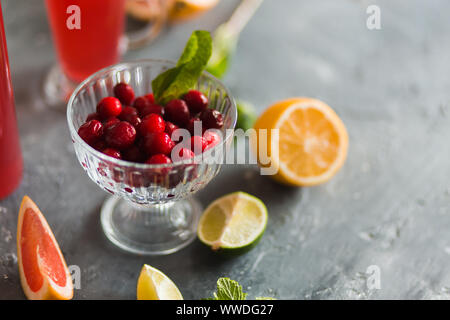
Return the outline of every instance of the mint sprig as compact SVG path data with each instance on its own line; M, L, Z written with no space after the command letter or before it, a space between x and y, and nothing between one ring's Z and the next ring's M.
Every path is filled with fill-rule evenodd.
M213 293L213 297L204 300L246 300L247 296L247 293L244 293L241 285L236 281L229 278L222 277L218 279L217 284L217 290ZM275 300L274 298L264 297L257 297L256 300Z
M194 87L206 66L212 54L212 38L208 31L197 30L193 32L186 45L182 54L177 63L176 67L167 70L156 77L152 82L152 88L155 99L157 103L164 104L173 99L177 99Z
M241 285L236 281L229 278L219 278L217 282L217 291L213 293L213 298L209 298L208 300L245 300L247 296L247 293L244 293Z

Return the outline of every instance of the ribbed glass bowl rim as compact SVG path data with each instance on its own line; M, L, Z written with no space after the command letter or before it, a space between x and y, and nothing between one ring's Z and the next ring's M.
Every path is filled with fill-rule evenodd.
M80 91L86 87L95 78L101 78L103 74L108 73L113 70L120 71L124 71L133 67L155 64L156 63L162 64L177 65L174 61L159 59L142 59L139 60L124 62L109 66L98 71L87 78L78 85L72 93L67 105L67 111L66 115L71 136L75 141L77 143L90 153L94 154L98 158L123 167L141 169L168 168L175 168L181 165L193 163L200 158L206 153L213 154L213 151L221 149L233 135L233 134L237 119L237 109L235 101L228 88L218 79L209 73L205 71L201 75L217 83L225 91L231 102L231 126L225 129L226 135L222 142L206 152L188 160L180 161L170 164L145 164L116 159L106 155L95 149L86 143L79 135L73 124L72 119L73 108L74 102Z

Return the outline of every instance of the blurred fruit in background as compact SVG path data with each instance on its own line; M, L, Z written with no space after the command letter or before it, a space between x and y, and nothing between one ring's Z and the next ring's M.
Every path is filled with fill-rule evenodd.
M128 14L139 20L145 21L149 21L154 19L161 14L161 8L160 1L156 0L127 0L126 5L126 10Z
M169 21L176 22L186 21L192 19L209 10L213 8L220 0L171 0L174 2L169 10Z
M167 0L168 10L168 18L170 22L180 22L190 20L211 9L220 1L218 0ZM127 12L135 18L140 20L147 21L154 19L161 13L159 1L155 0L148 1L140 0L127 0Z
M257 115L254 106L250 103L246 101L238 100L236 103L237 107L238 117L236 125L236 128L240 128L244 130L245 131L253 127L253 125L257 119Z

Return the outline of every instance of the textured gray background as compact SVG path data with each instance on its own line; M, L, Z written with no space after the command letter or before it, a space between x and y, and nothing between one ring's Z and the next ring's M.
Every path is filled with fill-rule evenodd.
M450 298L450 276L447 271L450 263L450 143L450 61L449 22L450 2L446 0L385 0L381 1L333 0L267 0L242 35L237 56L225 81L236 96L253 102L260 111L279 99L302 95L316 97L329 103L343 119L350 133L350 148L346 165L332 181L319 187L298 189L283 187L259 175L256 167L227 166L207 189L197 194L203 205L228 192L242 190L260 197L268 206L270 217L267 231L260 244L252 252L233 258L221 257L211 252L197 241L180 252L164 257L140 257L123 253L105 239L99 226L99 208L106 195L83 172L76 159L70 141L64 114L46 109L40 99L40 88L44 74L55 61L42 1L2 0L25 164L25 173L21 187L10 197L0 202L0 298L24 298L20 287L15 252L15 232L17 212L21 197L27 193L38 203L51 225L69 264L80 266L82 272L81 289L75 292L75 299L134 299L137 276L143 263L148 263L162 270L173 279L187 299L209 297L219 276L228 276L241 282L250 296L268 295L283 299L309 299ZM176 59L191 31L198 28L213 30L230 15L237 1L222 0L219 6L198 20L168 29L153 46L125 55L127 60L150 57ZM382 12L382 31L369 31L366 27L366 7L374 3L380 5ZM368 290L366 270L372 264L381 269L381 290Z

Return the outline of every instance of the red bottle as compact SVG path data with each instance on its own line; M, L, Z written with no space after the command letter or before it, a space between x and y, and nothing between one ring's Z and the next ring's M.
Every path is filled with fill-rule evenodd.
M1 12L2 10L0 2L0 199L4 198L14 191L19 184L22 176L23 163L18 132L17 127L13 92L9 68L9 64L3 19Z

